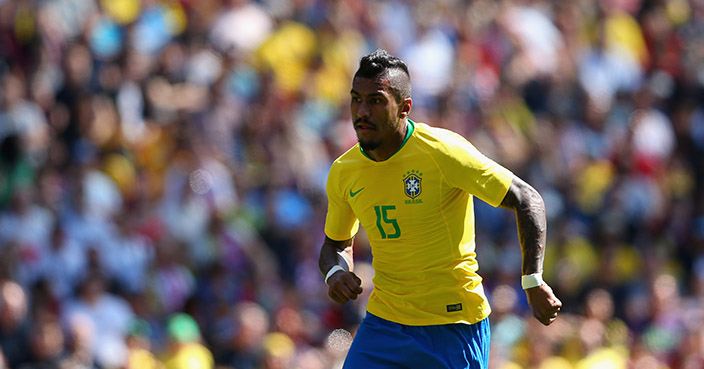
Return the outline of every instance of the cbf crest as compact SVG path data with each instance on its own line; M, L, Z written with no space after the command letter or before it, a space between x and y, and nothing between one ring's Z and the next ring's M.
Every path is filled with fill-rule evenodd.
M423 174L416 170L412 170L407 172L403 175L404 191L406 196L413 200L415 200L422 192L422 176Z

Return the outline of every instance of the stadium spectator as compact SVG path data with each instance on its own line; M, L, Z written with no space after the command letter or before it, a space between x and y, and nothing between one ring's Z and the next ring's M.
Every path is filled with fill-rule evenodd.
M190 316L184 313L177 313L168 317L166 325L167 337L167 348L163 358L164 369L185 369L189 368L200 369L210 369L214 368L214 363L212 355L209 349L201 344L201 336L199 327L195 320Z
M3 354L5 363L7 367L16 367L29 359L31 330L30 326L32 323L29 318L29 303L27 295L23 288L15 282L7 280L3 280L0 284L0 350Z
M121 297L108 292L105 279L100 274L89 274L78 289L78 295L73 299L68 300L62 310L62 323L74 333L75 338L81 342L99 365L110 367L118 367L125 364L127 350L125 344L125 338L128 332L129 324L133 317L133 313L127 302Z

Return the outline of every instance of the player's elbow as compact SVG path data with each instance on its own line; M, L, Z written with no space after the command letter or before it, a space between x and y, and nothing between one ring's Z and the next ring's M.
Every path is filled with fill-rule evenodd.
M536 212L541 214L545 214L545 203L542 197L538 191L534 188L528 184L522 181L522 184L520 192L518 208L517 206L516 211L521 211Z
M523 196L524 200L523 202L525 206L545 208L545 204L543 199L539 192L534 188L526 183L525 185L524 192Z
M544 200L537 190L521 179L516 176L513 180L505 197L501 204L501 207L519 212L524 211L536 210L544 212L545 206Z

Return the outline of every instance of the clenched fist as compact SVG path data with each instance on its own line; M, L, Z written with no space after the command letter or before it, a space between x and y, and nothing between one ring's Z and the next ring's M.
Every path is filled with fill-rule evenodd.
M358 295L362 293L361 280L357 275L352 272L347 272L343 270L340 270L331 275L327 282L329 287L328 294L333 300L341 304L343 304L351 300L356 299Z
M534 316L543 324L547 326L554 322L562 306L561 302L554 294L550 286L544 283L542 285L525 290L528 302L531 307Z

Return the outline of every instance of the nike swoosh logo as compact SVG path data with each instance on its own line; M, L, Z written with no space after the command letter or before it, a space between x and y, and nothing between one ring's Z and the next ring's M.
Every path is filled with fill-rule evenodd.
M366 188L364 187L362 187L362 188L354 192L351 189L350 192L350 197L354 197L358 194L363 190Z

